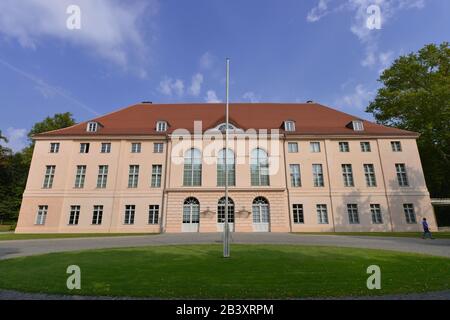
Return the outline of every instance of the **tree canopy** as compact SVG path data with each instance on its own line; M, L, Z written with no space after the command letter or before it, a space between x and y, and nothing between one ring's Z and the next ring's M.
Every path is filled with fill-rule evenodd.
M76 124L71 113L63 113L61 114L56 114L52 117L48 117L42 121L35 124L28 134L30 140L30 144L20 152L14 153L10 149L0 145L0 221L5 220L14 220L17 218L20 208L22 197L25 187L34 147L34 143L31 138L35 134L67 127ZM0 142L7 142L7 138L3 136L0 129Z
M380 123L420 133L418 141L418 146L428 187L432 196L437 197L450 197L450 81L449 72L450 52L449 43L445 42L439 45L431 44L424 47L416 53L412 53L408 55L399 57L392 65L381 74L379 80L382 84L375 98L367 108L366 112L372 112L376 120Z

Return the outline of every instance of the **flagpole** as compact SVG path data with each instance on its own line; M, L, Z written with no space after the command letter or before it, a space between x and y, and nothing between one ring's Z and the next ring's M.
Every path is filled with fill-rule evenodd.
M226 258L230 257L230 245L229 241L230 235L229 231L228 214L228 164L228 143L229 113L229 70L230 60L228 57L226 60L226 108L225 115L226 119L225 136L225 161L224 159L225 167L225 213L224 230L223 253L223 257Z

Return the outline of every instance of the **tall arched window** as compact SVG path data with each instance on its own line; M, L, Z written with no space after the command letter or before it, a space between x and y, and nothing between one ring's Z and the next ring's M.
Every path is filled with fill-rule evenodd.
M186 199L185 199L183 207L183 224L198 224L200 219L200 205L199 201L195 198L194 197L190 197Z
M218 209L217 222L220 223L224 223L225 221L225 197L222 197L218 202ZM234 223L234 201L230 198L228 198L228 223Z
M267 153L263 150L259 148L252 150L251 157L251 186L269 186L270 183L269 178L269 165Z
M269 203L266 198L262 197L259 197L255 198L252 205L253 221L254 224L264 224L269 223L270 216L269 207Z
M217 165L217 186L225 186L225 156L226 156L228 171L228 185L233 186L235 185L235 160L234 153L233 151L229 149L225 153L225 149L221 149L218 154Z
M184 165L183 186L201 186L202 174L202 163L201 152L198 150L193 148L186 151L184 159Z

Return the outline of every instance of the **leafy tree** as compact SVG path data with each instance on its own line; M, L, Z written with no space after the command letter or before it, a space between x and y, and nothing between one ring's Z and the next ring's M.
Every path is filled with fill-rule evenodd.
M73 116L70 112L60 114L56 114L52 117L47 117L42 121L35 124L34 125L28 134L28 137L30 141L30 145L23 150L22 152L24 155L23 161L29 165L31 161L34 148L34 142L32 139L33 136L37 134L55 130L68 127L73 125L76 123Z
M28 134L30 141L30 145L22 150L21 152L13 153L10 149L0 146L0 221L5 220L9 221L17 219L22 199L22 195L24 191L34 147L34 143L32 139L33 135L40 133L63 128L76 124L71 113L64 113L62 114L57 114L53 117L48 117L41 122L36 123ZM8 142L6 138L2 135L0 130L0 141Z
M450 81L449 72L450 52L449 43L445 42L439 45L431 44L424 47L416 53L412 53L408 55L399 57L392 65L381 74L379 80L383 85L378 91L377 95L367 108L366 112L372 112L376 120L381 123L412 131L419 132L418 146L428 187L433 197L450 197Z

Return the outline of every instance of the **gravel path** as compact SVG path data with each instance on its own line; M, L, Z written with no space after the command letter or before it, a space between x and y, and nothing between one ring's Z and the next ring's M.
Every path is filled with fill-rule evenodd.
M169 234L165 233L157 235L92 238L50 239L28 240L0 241L0 259L5 259L17 257L56 252L73 251L92 249L149 246L154 245L220 243L223 235L216 233L189 233ZM430 239L390 237L352 236L312 235L305 235L285 233L232 233L232 243L275 244L291 244L348 247L379 249L426 254L446 257L450 257L450 239Z

